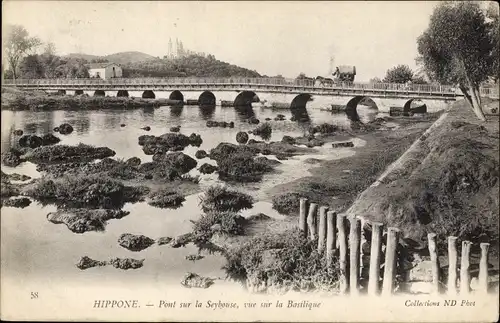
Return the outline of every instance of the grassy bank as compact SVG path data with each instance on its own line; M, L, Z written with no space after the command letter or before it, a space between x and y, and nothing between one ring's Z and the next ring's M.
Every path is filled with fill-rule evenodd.
M68 110L72 109L85 110L116 109L150 108L168 104L167 99L149 99L122 97L97 97L85 95L71 96L73 95L61 95L51 94L41 91L26 91L10 88L2 88L1 97L1 106L3 110L11 110L15 111L26 110L36 111L59 110Z
M356 136L366 142L365 146L355 148L356 154L352 156L336 160L324 161L316 161L318 165L310 170L311 176L306 177L272 188L269 192L275 203L275 208L280 208L283 202L290 206L291 201L279 201L285 195L306 197L315 202L325 205L338 212L345 211L360 193L375 181L380 174L393 162L400 157L407 148L437 119L438 115L433 115L419 119L413 118L398 118L393 121L399 125L399 128L391 131L383 130L356 134ZM324 140L340 140L336 136ZM295 214L298 214L298 208L295 208Z

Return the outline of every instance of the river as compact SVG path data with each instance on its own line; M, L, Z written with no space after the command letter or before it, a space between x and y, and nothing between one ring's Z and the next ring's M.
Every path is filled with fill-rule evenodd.
M194 272L204 276L224 278L225 274L221 267L226 263L222 256L205 254L203 259L193 262L185 259L186 255L198 253L197 248L191 245L176 249L166 246L154 245L140 252L132 252L119 246L117 242L119 236L124 233L142 234L152 238L177 235L191 231L191 221L198 218L201 212L198 206L199 193L187 197L182 207L174 210L156 208L144 203L126 204L124 208L131 213L122 219L109 221L105 232L73 233L62 224L58 225L48 222L45 215L57 209L54 205L43 206L35 201L23 210L4 206L1 213L1 271L6 283L12 283L12 288L42 279L47 284L80 284L95 283L103 285L123 282L134 283L155 283L178 284L186 272ZM235 137L238 131L247 131L256 127L246 122L249 113L239 113L233 108L217 107L210 111L203 111L194 105L181 108L162 107L155 109L141 109L126 111L58 111L42 112L20 111L1 111L1 152L10 148L17 139L12 133L14 129L21 129L28 134L43 134L52 132L53 128L64 122L74 125L74 132L69 135L57 135L62 139L61 144L75 145L81 143L109 147L116 152L115 158L141 157L142 162L151 161L151 156L146 156L138 144L138 137L143 134L160 135L169 131L171 126L181 126L181 133L188 135L194 132L201 135L203 143L199 148L189 146L183 151L193 157L198 149L210 150L222 142L236 143ZM269 188L308 175L308 169L313 166L304 162L305 158L334 159L353 155L354 151L348 148L332 149L330 145L318 148L318 154L291 158L278 166L276 172L265 176L261 183L233 185L237 189L252 195L257 201L252 210L245 211L244 216L261 212L276 218L283 218L272 207L266 192ZM273 130L271 140L281 140L283 135L298 136L304 134L310 123L317 124L325 122L348 125L345 114L335 114L308 106L309 122L291 122L291 111L254 107L253 112L262 123L265 118L273 118L279 113L285 115L287 121L271 121ZM119 270L110 266L79 270L75 265L83 255L98 260L108 260L114 257L128 257L145 260L142 268L135 270ZM25 174L35 178L40 176L34 164L24 163L15 168L1 166L4 172ZM206 127L206 120L235 122L235 129ZM220 182L215 174L201 176L201 189ZM206 158L198 161L199 166L205 162L216 163ZM361 140L354 138L355 146L364 145ZM140 128L150 126L152 131L146 132ZM201 175L195 168L190 174ZM373 118L374 114L370 112L364 117ZM229 283L217 280L216 285Z

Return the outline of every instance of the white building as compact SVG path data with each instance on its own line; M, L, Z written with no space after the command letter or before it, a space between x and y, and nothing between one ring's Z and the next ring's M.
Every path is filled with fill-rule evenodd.
M118 78L122 77L122 69L119 65L114 63L109 62L107 63L95 63L87 64L88 71L91 78L99 78L103 79Z

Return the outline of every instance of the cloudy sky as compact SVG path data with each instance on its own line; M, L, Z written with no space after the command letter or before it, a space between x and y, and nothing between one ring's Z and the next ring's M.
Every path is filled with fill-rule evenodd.
M185 48L214 54L218 59L256 70L262 74L294 77L302 71L311 76L321 75L326 76L329 70L330 58L334 58L334 65L355 65L358 73L357 81L366 81L375 76L383 77L387 69L398 64L407 64L414 68L417 54L416 39L428 25L430 15L437 2L428 1L348 2L270 2L194 2L94 1L3 1L2 19L4 24L23 24L30 34L38 36L45 42L54 42L59 54L79 52L88 54L103 55L124 51L139 51L162 57L167 54L169 37L182 39Z

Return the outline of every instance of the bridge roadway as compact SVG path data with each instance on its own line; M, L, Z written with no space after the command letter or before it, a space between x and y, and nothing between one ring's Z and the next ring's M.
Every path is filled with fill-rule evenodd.
M94 91L94 95L106 95L106 92L116 91L118 96L129 96L129 91L137 91L142 92L142 98L156 98L155 92L169 92L168 99L182 101L189 99L199 100L200 104L216 104L216 99L232 101L235 106L249 105L253 102L266 102L273 106L293 108L304 108L309 101L319 99L323 105L345 106L347 113L356 111L357 104L367 97L372 100L380 111L388 112L391 107L400 107L408 111L413 101L419 101L426 105L430 111L436 111L445 108L452 102L463 96L458 89L448 85L378 83L345 83L325 84L312 80L302 80L278 78L117 78L108 80L96 79L18 79L15 83L11 80L4 80L2 86L26 89L50 90L63 92L73 91L77 94L82 94L86 91ZM490 97L498 98L498 88L481 88L481 95Z

